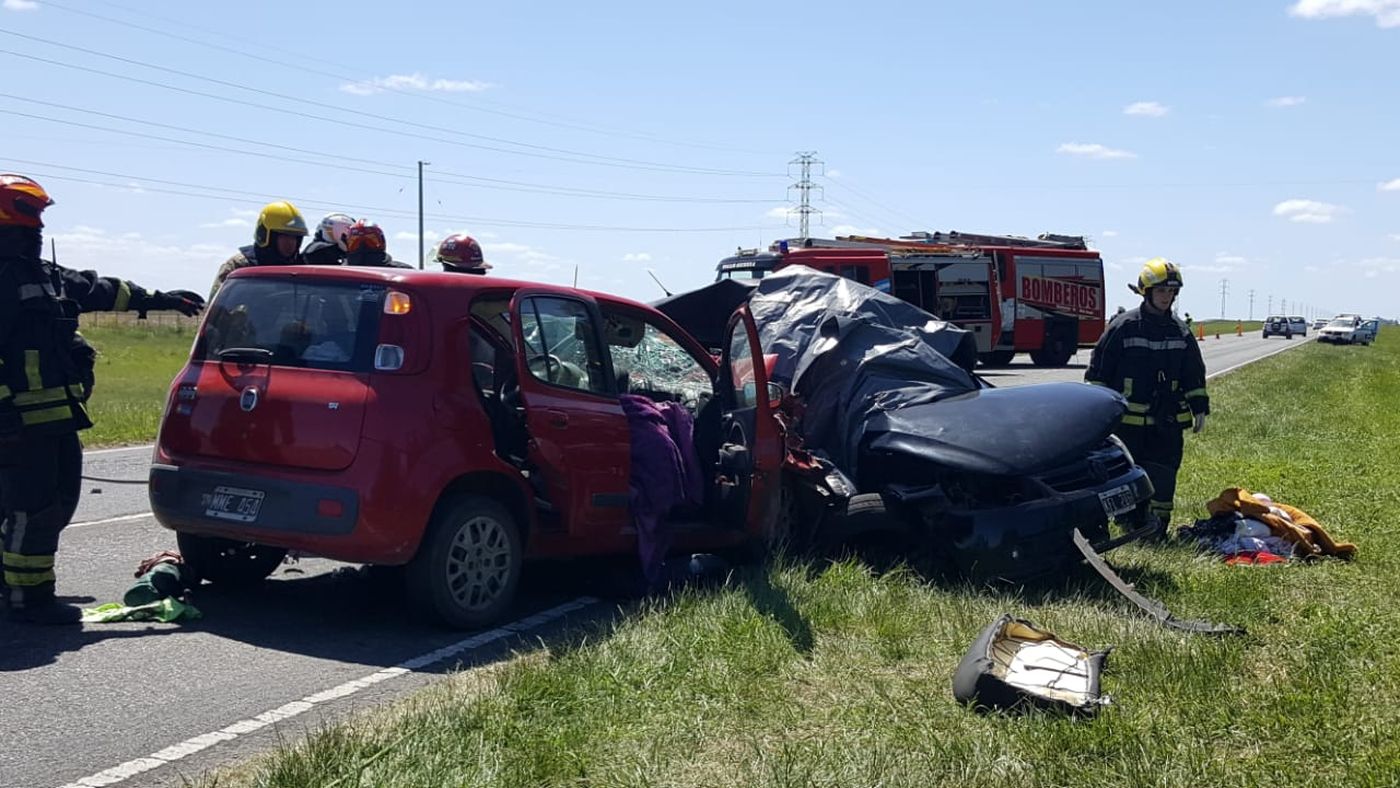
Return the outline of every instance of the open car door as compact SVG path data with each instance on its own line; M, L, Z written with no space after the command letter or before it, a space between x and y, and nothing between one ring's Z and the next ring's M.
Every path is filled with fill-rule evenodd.
M754 536L771 541L777 525L782 481L781 472L785 454L780 430L773 412L768 374L755 323L747 307L742 305L730 319L723 348L719 392L724 401L719 466L719 505L724 524L749 531Z
M520 392L528 435L527 463L531 473L542 477L535 490L552 506L570 535L616 536L627 523L630 464L630 441L628 423L617 397L610 364L601 344L599 311L591 300L571 294L523 289L512 298L510 310Z

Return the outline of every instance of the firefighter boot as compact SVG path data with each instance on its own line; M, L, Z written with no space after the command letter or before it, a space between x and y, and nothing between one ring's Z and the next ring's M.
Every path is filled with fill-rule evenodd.
M70 625L80 623L83 611L77 606L59 602L55 597L53 585L20 588L11 587L7 595L8 605L4 616L9 622L44 625Z

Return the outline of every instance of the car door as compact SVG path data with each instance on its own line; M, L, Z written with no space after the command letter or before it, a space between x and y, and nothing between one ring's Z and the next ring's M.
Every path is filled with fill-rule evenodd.
M1365 322L1357 329L1356 336L1356 341L1363 342L1369 344L1374 341L1378 333L1379 325L1379 320L1370 320Z
M630 439L627 421L615 393L610 364L602 350L597 305L583 296L525 289L514 295L511 304L512 327L520 392L528 435L527 460L530 472L542 477L536 488L554 509L571 536L616 535L627 522L630 463Z
M768 374L756 326L745 305L735 312L729 321L721 364L719 390L724 399L724 412L721 423L719 498L722 516L730 523L762 538L773 531L779 514L782 464L785 456L782 434L773 411L777 403L771 401Z

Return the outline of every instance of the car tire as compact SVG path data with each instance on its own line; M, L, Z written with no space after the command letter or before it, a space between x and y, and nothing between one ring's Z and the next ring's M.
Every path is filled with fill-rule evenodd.
M453 628L472 629L484 627L498 620L514 601L523 567L523 540L514 516L504 505L490 498L477 495L465 495L440 504L408 569L407 588L411 599L441 622Z
M230 586L248 586L262 581L280 565L287 553L287 549L183 532L177 532L176 536L178 548L185 563L197 576L214 584Z

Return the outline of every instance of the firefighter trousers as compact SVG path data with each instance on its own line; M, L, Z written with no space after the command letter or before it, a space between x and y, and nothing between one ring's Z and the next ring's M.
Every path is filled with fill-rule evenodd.
M1142 503L1132 516L1132 524L1137 525L1145 524L1148 516L1155 516L1164 528L1170 524L1172 515L1177 476L1182 461L1184 444L1183 431L1179 429L1159 430L1152 426L1141 427L1121 425L1114 431L1127 447L1136 463L1144 469L1153 485L1154 491L1150 501Z
M12 609L41 606L54 601L55 579L54 564L60 533L69 523L76 509L81 492L82 450L77 432L56 435L24 436L0 445L0 511L5 515L0 527L3 543L0 564L3 568L3 590L6 601Z

